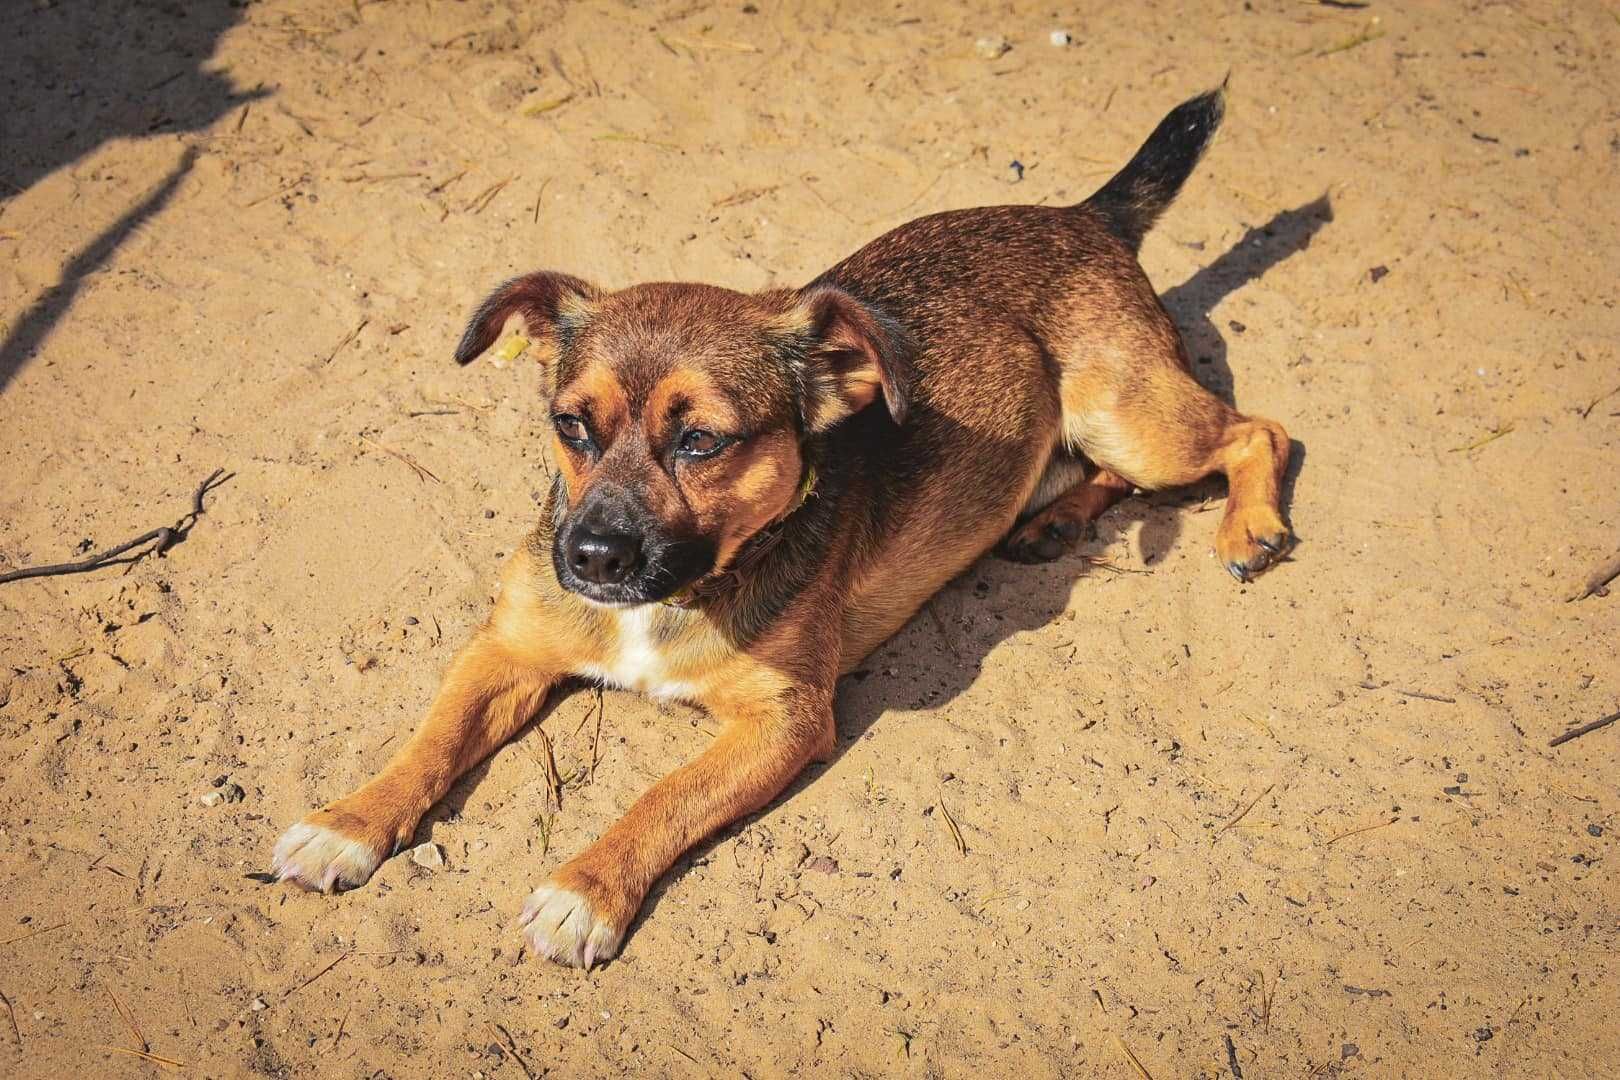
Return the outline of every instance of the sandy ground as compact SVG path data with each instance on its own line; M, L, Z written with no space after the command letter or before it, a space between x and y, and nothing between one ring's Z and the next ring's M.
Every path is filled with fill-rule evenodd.
M1133 6L1129 19L1028 4L528 4L279 0L237 5L67 1L6 6L0 230L0 568L61 560L176 520L209 471L231 471L182 545L131 566L0 587L0 1074L12 1076L787 1076L1139 1076L1222 1076L1596 1076L1616 1069L1620 725L1550 749L1549 737L1620 707L1620 594L1565 603L1570 586L1620 544L1620 414L1614 194L1620 187L1620 21L1601 3L1323 6L1287 0ZM509 272L557 266L612 284L681 276L746 288L800 283L882 229L933 209L1080 198L1123 161L1166 109L1234 71L1228 126L1143 255L1211 385L1287 425L1300 447L1290 511L1301 541L1291 560L1250 587L1235 586L1208 555L1222 487L1132 499L1108 515L1095 542L1045 568L983 560L842 686L838 759L676 866L614 964L587 977L521 956L511 922L528 890L712 734L702 713L606 695L598 764L548 820L532 732L469 777L421 828L447 865L391 859L365 889L330 899L253 882L281 828L370 775L421 715L450 652L486 612L499 563L526 530L545 480L533 368L448 361L469 306ZM595 694L566 697L546 721L566 774L590 762ZM138 1046L118 1003L165 1066L105 1048ZM974 49L989 34L1012 46L993 60Z

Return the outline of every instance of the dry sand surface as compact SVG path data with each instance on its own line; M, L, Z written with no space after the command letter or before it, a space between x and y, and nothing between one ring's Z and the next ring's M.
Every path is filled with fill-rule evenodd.
M17 2L0 13L0 571L101 549L181 516L204 475L229 470L190 535L163 559L0 587L0 1074L11 1076L1227 1076L1596 1076L1616 1069L1620 724L1549 749L1550 736L1620 709L1620 592L1566 603L1571 586L1620 547L1616 190L1620 183L1620 19L1602 2L1326 5L1280 0L1055 11L1058 5L383 2ZM531 522L547 473L534 367L448 359L469 308L504 275L552 266L611 283L691 277L745 289L800 283L882 230L925 212L984 203L1077 201L1122 163L1168 107L1234 71L1228 124L1142 255L1210 385L1296 436L1290 515L1301 540L1290 561L1244 588L1209 558L1222 485L1129 499L1073 555L1039 568L982 560L841 686L839 753L766 811L689 854L655 891L621 958L587 976L522 955L511 925L527 892L713 733L703 713L608 692L593 776L594 692L574 691L544 720L571 783L552 817L532 730L460 784L419 830L445 864L390 859L366 888L328 898L252 881L284 826L369 776L421 716L449 654L487 612L498 567Z

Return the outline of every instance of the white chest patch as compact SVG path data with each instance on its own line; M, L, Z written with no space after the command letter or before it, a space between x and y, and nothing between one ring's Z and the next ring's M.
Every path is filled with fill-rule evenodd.
M660 698L692 698L696 689L689 683L668 678L664 659L655 644L652 633L653 622L659 613L652 604L615 610L618 633L617 650L601 665L582 665L580 673L617 687L645 693Z

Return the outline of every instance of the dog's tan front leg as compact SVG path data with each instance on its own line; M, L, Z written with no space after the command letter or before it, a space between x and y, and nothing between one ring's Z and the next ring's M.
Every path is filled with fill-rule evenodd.
M377 776L350 794L310 814L284 833L274 848L271 871L278 877L326 892L363 885L385 858L410 840L423 814L468 770L510 738L540 708L551 686L565 673L568 639L533 587L537 576L527 547L510 560L503 575L502 591L489 620L455 656L424 722Z
M734 695L713 707L726 726L707 750L648 790L621 820L578 856L564 865L530 897L519 920L534 951L564 964L586 968L615 955L648 890L688 848L724 826L765 806L812 760L829 756L835 742L831 690L782 685L778 678L769 694L741 701Z
M456 655L425 721L378 775L350 794L310 814L284 833L274 849L271 870L280 880L289 880L325 892L364 884L384 858L409 842L422 816L459 777L510 738L540 707L556 676L509 648L491 628L485 627Z

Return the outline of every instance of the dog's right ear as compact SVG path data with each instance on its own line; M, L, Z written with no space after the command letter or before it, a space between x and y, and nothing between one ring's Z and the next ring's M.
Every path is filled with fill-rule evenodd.
M596 287L578 278L555 272L543 271L511 279L500 286L477 308L455 351L455 360L463 366L475 359L493 344L513 316L520 316L529 338L550 342L554 346L564 343L577 332L589 316L592 304L601 294Z

